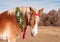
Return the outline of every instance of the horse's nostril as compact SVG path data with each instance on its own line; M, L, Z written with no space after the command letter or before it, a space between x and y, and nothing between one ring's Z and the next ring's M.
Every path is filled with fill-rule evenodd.
M32 32L31 35L33 36Z
M34 34L35 33L31 32L31 35L34 36Z

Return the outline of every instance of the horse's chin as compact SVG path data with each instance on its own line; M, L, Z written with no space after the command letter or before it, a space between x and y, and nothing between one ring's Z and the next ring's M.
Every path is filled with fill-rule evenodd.
M37 34L33 34L31 33L32 38L33 37L37 36Z
M31 35L35 37L38 33L38 30L37 29L33 29L31 32Z

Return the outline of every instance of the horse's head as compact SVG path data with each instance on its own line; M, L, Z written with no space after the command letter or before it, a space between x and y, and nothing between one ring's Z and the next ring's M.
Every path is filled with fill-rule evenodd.
M39 10L34 9L30 7L30 12L31 16L30 21L31 32L32 36L35 36L38 32L38 25L39 19L43 10L43 8Z

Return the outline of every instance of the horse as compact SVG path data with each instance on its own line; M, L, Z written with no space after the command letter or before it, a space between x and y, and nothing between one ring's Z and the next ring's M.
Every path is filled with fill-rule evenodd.
M30 7L31 12L30 13L31 15L30 22L31 34L32 36L36 36L38 33L38 25L41 17L42 11L43 13L44 8L40 9L40 10Z
M9 10L1 13L0 16L0 35L1 39L7 39L8 41L9 42L16 42L16 38L20 36L21 30L21 25L20 27L18 21L17 23L16 14L16 8ZM38 32L37 28L38 30L38 23L41 12L42 14L43 9L41 9L37 11L38 10L31 8L33 7L19 7L19 9L22 14L23 21L25 29L27 26L28 25L30 25L31 29L31 32L32 36L35 36ZM18 13L19 15L19 12ZM24 31L25 31L25 30L24 29ZM24 34L23 33L23 35L24 35Z

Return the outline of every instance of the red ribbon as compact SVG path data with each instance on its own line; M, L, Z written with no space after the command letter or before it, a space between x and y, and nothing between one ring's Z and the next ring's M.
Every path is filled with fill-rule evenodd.
M39 14L34 14L34 15L39 17Z
M26 32L26 27L25 25L23 35L23 40L25 38Z

